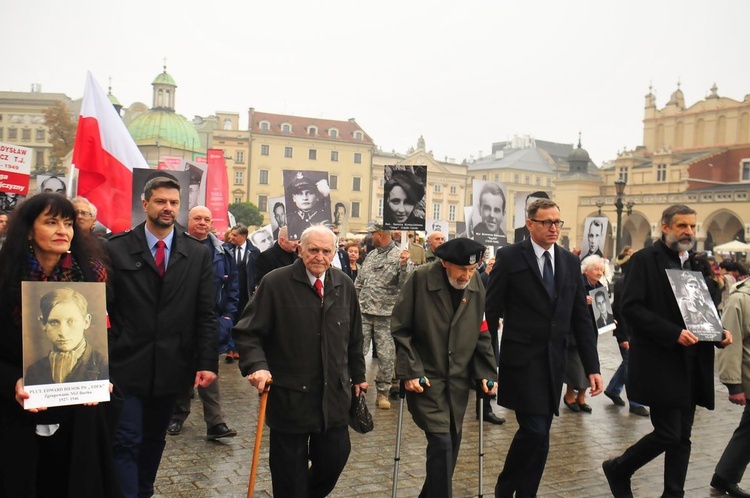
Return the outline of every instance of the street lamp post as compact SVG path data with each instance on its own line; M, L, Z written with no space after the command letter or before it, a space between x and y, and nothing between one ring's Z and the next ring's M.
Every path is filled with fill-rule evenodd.
M617 197L614 205L617 213L617 225L615 254L619 256L621 249L621 236L622 230L621 223L624 204L623 203L623 195L626 184L626 180L621 177L614 182L616 190Z

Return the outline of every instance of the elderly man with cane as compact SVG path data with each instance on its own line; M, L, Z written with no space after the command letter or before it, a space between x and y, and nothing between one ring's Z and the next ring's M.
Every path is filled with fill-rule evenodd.
M233 331L240 357L239 366L242 373L261 393L272 378L273 386L268 393L267 422L270 429L269 461L274 496L315 498L327 496L333 489L347 461L351 448L347 424L351 397L367 387L359 304L353 283L345 273L329 267L336 252L336 238L332 231L321 225L315 225L302 232L300 257L293 264L276 270L266 275Z
M407 280L398 297L392 316L391 329L396 345L396 372L407 390L408 407L414 421L425 433L427 440L426 479L419 497L452 497L452 480L461 441L463 419L470 392L477 382L481 382L483 393L492 393L496 388L488 389L488 380L496 380L496 368L490 336L486 327L482 330L485 294L476 269L484 254L485 246L469 239L459 238L443 244L436 249L436 254L440 260L418 267Z

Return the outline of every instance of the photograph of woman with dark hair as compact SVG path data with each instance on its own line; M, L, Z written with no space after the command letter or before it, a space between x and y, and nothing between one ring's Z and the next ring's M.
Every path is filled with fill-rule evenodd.
M383 220L384 228L391 230L425 230L425 220L423 202L425 191L424 180L420 179L416 172L395 169L387 172L384 187ZM427 168L421 167L410 167L415 170Z

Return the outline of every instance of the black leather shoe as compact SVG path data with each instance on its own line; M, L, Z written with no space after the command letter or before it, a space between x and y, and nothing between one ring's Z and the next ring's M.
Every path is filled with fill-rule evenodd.
M171 421L169 425L168 424L167 433L170 435L176 435L180 434L182 427L183 423L178 421Z
M577 403L576 401L569 403L563 396L563 401L566 407L572 411L575 412L580 412L580 408Z
M207 429L207 439L212 440L216 439L223 438L233 437L237 435L236 431L228 428L228 427L225 423L221 423Z
M714 474L710 483L711 487L723 493L733 497L746 498L750 498L750 493L743 490L735 483L731 483L722 478L716 474Z
M603 470L614 498L633 498L630 483L630 477L626 478L619 476L617 476L614 468L615 463L613 458L602 463Z
M592 413L593 410L591 406L584 402L585 403L578 403L577 401L577 406L578 406L581 412L590 413Z
M483 420L492 424L497 425L501 425L505 423L506 419L502 417L500 417L491 412L483 415Z
M609 391L604 390L604 394L617 406L625 406L625 402L624 401L620 396Z
M645 416L647 417L650 415L648 409L645 408L647 407L641 406L631 406L629 409L630 413L641 416Z

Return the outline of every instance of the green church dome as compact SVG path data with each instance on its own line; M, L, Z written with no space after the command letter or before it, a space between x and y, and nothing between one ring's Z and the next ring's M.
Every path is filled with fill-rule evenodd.
M199 135L193 126L185 117L170 110L162 109L152 109L135 118L128 126L128 130L138 146L151 145L158 145L162 147L171 147L177 149L201 152L201 143Z
M167 85L176 86L175 82L171 75L166 72L166 66L164 71L158 75L152 83L152 85L160 84Z

